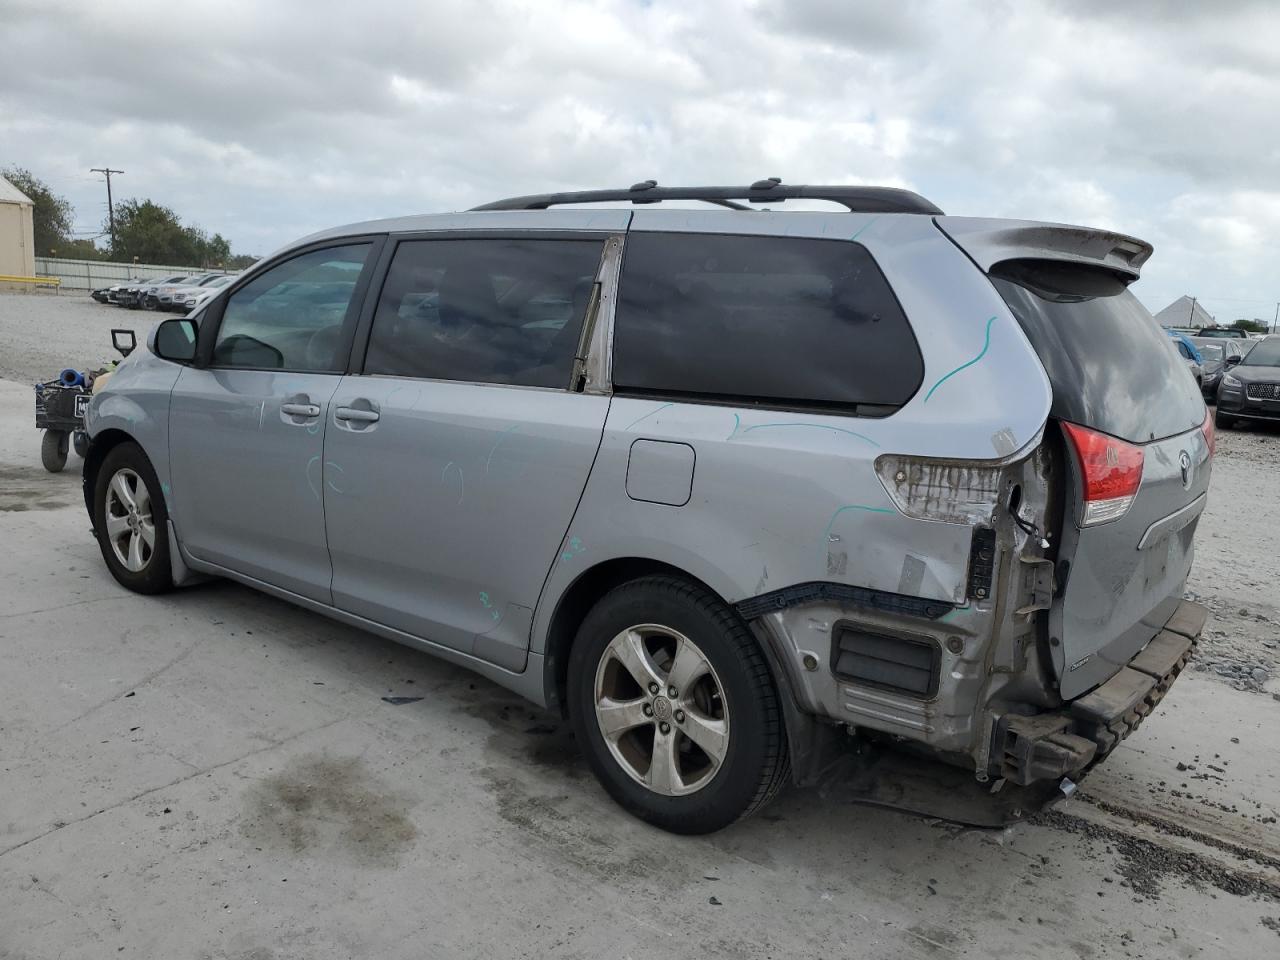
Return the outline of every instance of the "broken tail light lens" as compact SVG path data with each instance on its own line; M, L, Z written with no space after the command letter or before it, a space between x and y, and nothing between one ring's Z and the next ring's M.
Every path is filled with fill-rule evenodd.
M1062 425L1081 470L1084 501L1080 526L1090 526L1118 519L1128 511L1138 491L1142 477L1144 454L1142 448L1106 434L1064 421Z
M1216 443L1215 426L1212 412L1208 411L1201 426L1201 430L1204 436L1208 450L1208 456L1210 459L1214 457L1216 450Z

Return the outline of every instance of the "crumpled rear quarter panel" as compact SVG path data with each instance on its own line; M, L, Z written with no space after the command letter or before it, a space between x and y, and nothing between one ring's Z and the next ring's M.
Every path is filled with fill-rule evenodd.
M813 581L828 581L953 602L964 601L972 525L912 519L898 511L875 473L875 459L882 454L973 460L1001 460L1035 441L1048 416L1051 398L1047 377L1022 331L984 275L926 217L796 214L753 219L753 232L814 237L855 236L869 248L892 285L913 328L924 359L923 383L906 405L889 417L878 418L618 396L612 402L597 460L568 534L579 547L561 552L553 566L544 597L556 598L589 567L615 557L642 557L674 565L701 579L731 603L783 587ZM690 496L683 506L636 500L627 494L627 471L633 443L640 440L684 443L694 450ZM725 231L723 217L641 209L631 229ZM536 618L533 649L541 653L554 604L543 602Z

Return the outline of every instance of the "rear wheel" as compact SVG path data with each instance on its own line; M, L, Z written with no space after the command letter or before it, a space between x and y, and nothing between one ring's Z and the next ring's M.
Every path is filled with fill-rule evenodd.
M616 802L639 818L674 832L692 834L715 831L763 807L783 787L789 771L784 729L773 679L752 634L724 603L700 587L675 577L657 576L626 583L607 594L584 619L570 655L568 669L569 709L575 733L597 777Z
M68 457L69 441L67 432L50 429L46 429L42 438L41 451L42 464L47 471L55 473L60 472L65 466Z
M1236 422L1234 418L1225 414L1218 410L1215 414L1215 426L1220 429L1229 429L1233 428Z
M116 580L129 589L141 593L158 593L172 588L172 582L167 531L167 509L153 468L140 447L128 441L112 448L99 469L95 486L94 505L95 530L104 560Z

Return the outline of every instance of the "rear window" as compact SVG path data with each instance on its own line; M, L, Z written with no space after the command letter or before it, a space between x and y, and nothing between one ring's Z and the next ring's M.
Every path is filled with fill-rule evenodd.
M997 264L991 271L991 280L1016 317L1045 368L1053 389L1053 415L1138 444L1195 429L1203 422L1205 410L1199 389L1165 332L1121 281L1108 271L1058 262L1023 260Z
M1202 356L1207 360L1222 360L1224 350L1223 346L1216 344L1207 344L1197 343L1197 347Z
M632 233L627 237L615 320L613 382L618 391L789 406L861 408L867 413L887 412L908 400L922 381L923 363L914 335L886 279L863 246L846 241L695 234Z

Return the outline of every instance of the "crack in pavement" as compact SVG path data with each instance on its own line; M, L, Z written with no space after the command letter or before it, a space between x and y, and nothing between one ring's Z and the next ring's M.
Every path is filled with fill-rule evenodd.
M42 833L23 841L0 852L2 858L60 831L86 822L100 815L127 805L135 801L178 785L203 774L211 773L254 756L277 748L309 734L324 730L351 718L347 715L335 719L250 751L228 760L206 767L197 769L190 773L163 784L142 791L74 820L60 823Z
M107 596L58 604L48 607L6 614L0 614L0 620L6 620L24 616L28 616L57 611L76 606L112 601L137 601L135 596Z
M176 655L163 665L146 674L139 680L127 686L127 691L135 691L146 686L170 669L184 660L200 646L208 641L206 637L193 642L184 650ZM89 707L76 716L41 735L45 737L55 734L89 716L98 710L128 696L128 692L123 692L102 700Z

